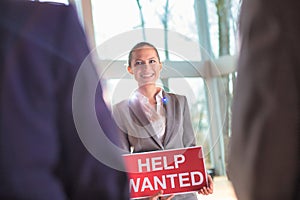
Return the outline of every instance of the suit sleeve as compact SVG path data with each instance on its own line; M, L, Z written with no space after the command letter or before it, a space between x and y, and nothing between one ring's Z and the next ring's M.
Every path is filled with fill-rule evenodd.
M62 134L66 136L62 142L61 147L64 151L69 162L65 166L64 171L68 174L69 183L73 190L68 191L73 199L103 199L124 200L129 198L127 174L125 171L123 160L117 147L119 143L118 130L110 111L106 105L103 98L102 87L89 51L84 34L74 12L70 13L66 33L62 41L63 45L63 52L70 52L68 61L75 62L75 66L80 67L76 74L76 80L70 81L68 85L69 89L72 93L65 98L65 111L61 109L61 117L66 115L63 113L70 113L74 116L68 116L74 121L70 122L70 129L65 129ZM78 33L77 38L71 38L72 35L76 36L74 32ZM76 130L73 131L74 123L75 120L76 126ZM62 88L61 93L66 94ZM72 102L72 108L69 106Z
M89 52L84 33L79 23L75 10L70 6L34 2L8 1L12 3L10 12L2 12L2 6L0 14L7 13L12 15L0 17L1 31L8 33L1 43L6 48L4 52L1 47L1 62L3 61L5 76L1 76L1 98L0 166L0 199L64 200L69 199L75 200L84 199L112 199L117 200L129 198L126 173L107 166L96 159L87 150L80 139L74 124L72 108L72 96L75 78L78 70ZM100 99L92 104L99 115L99 122L103 124L103 129L112 141L116 143L116 127L103 100L101 87L98 88ZM95 100L95 93L89 94L88 81L90 77L85 77L86 84L81 85L83 90L81 103L82 115L84 115L87 101L83 101L90 95ZM121 160L120 155L106 149L109 153L109 157L115 160ZM96 145L103 146L108 145L99 139Z
M122 106L119 104L117 104L113 106L113 114L114 120L115 120L118 127L119 143L120 148L124 150L124 151L129 153L130 151L130 146L128 138L128 133L127 133L125 125L123 123L125 122L122 120L125 116L125 118L129 118L131 116L126 116L122 115L122 109L120 107ZM123 109L124 110L128 109L127 107Z
M183 138L183 143L185 147L195 146L196 144L194 131L192 125L191 119L190 112L187 100L185 96L184 95L184 99L183 104L184 104L183 115L183 131L184 129Z
M68 194L64 191L64 181L60 175L60 135L57 131L56 104L56 85L53 80L52 71L53 58L57 52L53 38L56 35L54 23L61 15L60 11L65 12L65 8L59 7L54 7L47 4L41 5L37 3L29 2L3 1L7 3L5 7L1 7L1 29L2 43L5 48L1 49L1 65L6 74L1 77L1 106L0 161L0 199L39 199L48 200L52 199L63 200L68 198ZM50 12L53 18L48 21ZM67 127L71 120L65 121ZM9 13L15 13L13 18ZM44 34L39 34L45 30ZM68 82L69 77L65 77Z
M294 1L284 2L277 0L271 2L264 0L256 1L249 1L245 0L242 7L241 26L242 45L238 65L238 77L233 104L232 127L232 137L230 143L229 174L239 199L249 200L278 199L300 199L294 195L299 192L299 114L299 56L294 52L299 52L299 42L300 28L292 23L300 17L295 5L300 3Z

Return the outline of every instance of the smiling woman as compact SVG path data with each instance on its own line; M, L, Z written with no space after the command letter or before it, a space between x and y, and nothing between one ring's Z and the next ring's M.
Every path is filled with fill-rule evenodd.
M138 82L139 90L142 91L146 92L147 88L152 86L157 87L155 85L157 80L158 80L160 73L162 69L162 64L160 60L159 55L156 49L153 45L150 44L145 42L141 42L134 46L132 50L130 51L129 56L128 66L127 69L130 74L134 75L135 80ZM156 93L156 89L154 90ZM155 102L154 100L153 105Z
M206 166L216 175L226 175L226 165L227 145L230 135L230 127L225 121L230 121L230 106L232 90L227 93L225 79L229 75L229 88L233 88L234 80L230 78L230 73L234 72L235 60L231 57L230 65L223 61L215 62L214 57L219 55L218 16L216 5L216 1L204 0L188 0L184 1L178 0L150 0L129 1L117 0L106 1L92 0L69 0L75 2L77 7L84 19L83 23L91 41L91 47L97 50L95 57L99 58L97 65L101 76L105 77L104 83L105 89L104 97L110 105L114 104L128 98L136 88L136 82L124 67L131 46L127 46L142 41L150 42L156 46L160 54L160 60L163 64L161 75L157 82L165 91L169 91L186 96L190 108L192 124L196 137L196 144L204 147ZM236 21L230 19L230 38L232 53L234 53L236 38L234 38L236 31L234 26ZM232 5L225 7L230 10L240 0L232 0ZM212 68L217 66L217 74L211 74ZM150 73L141 76L151 78L154 74ZM174 36L177 32L180 38ZM237 15L235 10L232 15ZM148 68L152 65L148 63ZM190 44L185 46L186 42Z
M127 152L135 153L160 150L173 149L189 147L197 145L191 121L188 103L185 96L167 92L163 88L156 86L156 81L159 79L162 66L156 47L149 43L145 42L140 42L133 47L129 54L128 65L127 69L130 74L133 75L139 87L133 92L131 97L114 105L113 110L114 117L120 130L121 148ZM174 199L180 199L197 200L196 193L175 195ZM208 187L204 187L199 193L206 195L213 193L213 184L210 177Z

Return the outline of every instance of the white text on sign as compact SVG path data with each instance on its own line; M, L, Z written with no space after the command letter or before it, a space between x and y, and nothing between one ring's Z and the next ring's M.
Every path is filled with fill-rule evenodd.
M180 188L200 185L203 183L204 178L202 173L197 171L193 171L191 172L186 172L175 174L167 174L160 177L154 175L151 179L147 177L138 178L135 180L130 178L130 186L135 192L140 191L142 192L148 189L152 191L160 189L166 189L168 184L174 189L178 184ZM182 165L185 161L185 156L182 154L175 154L171 160L168 160L167 156L155 157L148 158L142 159L138 159L138 172L150 172L162 170L170 170L179 168L181 163ZM174 165L170 165L171 162Z
M180 154L176 155L174 155L174 165L169 165L167 164L172 162L168 162L167 157L165 156L159 157L147 158L143 161L142 159L138 159L138 172L146 172L162 170L167 170L179 168L179 164L184 163L185 159L184 155ZM144 167L147 170L143 171Z
M153 191L160 189L166 189L168 184L170 184L171 188L175 188L177 184L180 188L184 187L188 187L193 186L200 185L203 183L204 177L203 179L203 175L201 172L195 171L196 172L192 172L188 173L188 172L176 174L172 174L162 175L161 177L155 176L154 175L152 180L151 181L148 177L138 178L136 180L132 179L130 179L130 187L131 189L132 187L135 192L141 191L142 193L146 189Z

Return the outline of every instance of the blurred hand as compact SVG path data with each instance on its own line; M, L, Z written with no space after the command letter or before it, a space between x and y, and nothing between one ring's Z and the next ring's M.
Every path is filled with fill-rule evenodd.
M209 174L208 177L208 187L204 187L197 193L204 195L208 195L213 193L213 186L214 188L213 183L213 181L211 176Z

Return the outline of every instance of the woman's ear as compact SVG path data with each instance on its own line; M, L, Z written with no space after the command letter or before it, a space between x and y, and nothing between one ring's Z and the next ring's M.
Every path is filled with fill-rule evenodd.
M161 61L159 65L160 65L160 72L162 69L163 63Z
M133 70L132 70L131 66L127 66L127 71L131 74L133 74Z

